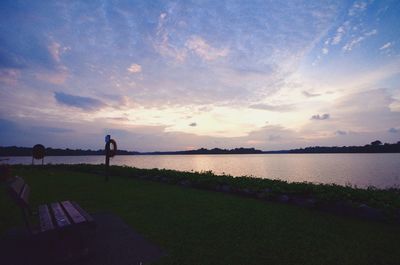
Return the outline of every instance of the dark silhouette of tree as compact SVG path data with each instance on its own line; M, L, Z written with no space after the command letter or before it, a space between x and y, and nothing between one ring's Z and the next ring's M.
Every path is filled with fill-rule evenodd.
M378 140L371 142L371 145L374 146L378 146L382 145L382 142Z
M388 143L382 144L382 141L377 140L364 146L345 146L339 147L335 146L331 147L321 147L319 146L302 148L289 150L273 151L267 151L263 153L400 153L400 142L394 143L392 144Z
M66 148L67 149L50 148L46 148L45 152L47 156L74 156L97 155L104 155L104 150L101 149L97 150L89 150L75 149L77 150ZM22 147L10 146L8 147L0 147L0 156L32 156L32 148ZM132 155L139 154L139 152L134 151L118 150L116 155Z

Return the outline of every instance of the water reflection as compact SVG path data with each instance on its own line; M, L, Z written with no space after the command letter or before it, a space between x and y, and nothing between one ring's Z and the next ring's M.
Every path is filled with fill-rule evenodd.
M186 171L202 171L211 170L218 174L226 173L234 176L249 175L262 178L281 179L291 182L296 181L306 181L320 183L335 183L341 185L350 184L364 187L372 185L378 187L400 186L400 154L252 154L250 155L185 155L119 156L112 158L111 164L132 166L142 168L165 168ZM69 164L84 163L97 164L104 163L104 156L79 156L65 157L45 157L45 163L57 164L62 163ZM9 163L31 164L31 157L12 157Z

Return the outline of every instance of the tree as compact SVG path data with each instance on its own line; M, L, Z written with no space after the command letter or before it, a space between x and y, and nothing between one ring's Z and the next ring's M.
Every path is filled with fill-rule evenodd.
M382 145L382 142L378 140L371 142L371 145L374 146L378 146Z

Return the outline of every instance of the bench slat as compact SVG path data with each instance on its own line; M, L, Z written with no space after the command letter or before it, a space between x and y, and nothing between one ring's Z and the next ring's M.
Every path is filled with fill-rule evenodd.
M94 220L92 216L91 216L76 203L77 202L71 201L71 203L74 207L74 208L78 210L81 215L85 217L86 221L90 223L94 223Z
M70 225L70 222L66 214L59 203L56 202L51 204L51 209L52 209L57 226L61 228Z
M27 207L29 207L29 203L30 187L26 184L25 184L22 191L20 195L20 198L21 202L25 204L24 206Z
M23 179L19 177L15 177L15 179L9 186L11 190L14 194L13 195L17 197L19 197L20 194L25 183Z
M74 207L70 201L64 201L60 203L62 205L64 209L75 224L81 223L86 221L86 218Z
M51 217L50 212L47 205L40 205L39 208L39 212L40 228L41 230L39 231L43 232L48 231L54 229L54 227L53 222Z

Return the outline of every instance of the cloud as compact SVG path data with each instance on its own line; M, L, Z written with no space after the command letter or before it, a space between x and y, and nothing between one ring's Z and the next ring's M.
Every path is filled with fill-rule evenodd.
M195 122L191 123L190 122L189 126L194 127L198 126L197 125L197 123Z
M4 119L0 118L0 146L5 146L18 145L16 144L17 142L19 146L24 141L31 138L32 136L31 132L26 132L26 134L23 132L16 122L6 119ZM28 135L31 137L26 137L26 135Z
M1 68L12 69L22 69L26 67L26 65L23 59L12 52L9 51L4 49L0 46L0 70Z
M272 105L264 103L260 103L258 104L254 104L249 106L249 108L256 109L274 111L281 112L290 111L294 109L294 106L292 105L287 104L279 105Z
M67 133L74 132L75 130L68 128L51 127L41 126L33 126L32 129L38 131L42 132L55 133Z
M229 48L217 48L210 45L205 39L201 37L196 35L184 36L179 36L179 38L185 40L176 42L176 40L172 41L171 40L170 36L176 33L176 24L172 23L174 18L170 17L170 14L165 13L161 13L159 16L157 30L154 45L155 50L159 53L164 56L171 57L180 62L184 62L187 57L188 53L192 52L203 60L208 61L212 61L217 59L221 57L226 57L229 52ZM174 27L171 29L168 27L170 24Z
M107 106L103 102L97 99L89 97L85 97L72 95L61 92L55 92L54 95L55 98L58 103L69 106L80 108L80 109L92 111L93 110L97 110L105 106Z
M381 88L383 89L375 89L347 95L337 100L330 108L335 110L335 119L329 122L315 122L316 125L324 126L324 129L335 131L338 128L345 128L348 133L348 140L353 144L357 143L368 142L368 137L377 138L383 141L388 142L396 141L396 136L398 139L398 134L394 133L397 128L398 130L399 113L391 111L389 107L394 100L393 97L393 90ZM349 131L354 132L350 134ZM391 129L392 133L389 132Z
M48 70L56 68L58 64L56 53L52 54L52 52L56 52L57 47L51 44L49 45L48 39L40 34L32 34L32 32L21 32L18 30L8 35L6 39L2 39L0 35L0 67L5 68L11 68L16 69L40 67Z
M64 66L60 65L56 69L52 70L42 69L44 70L39 71L33 75L37 78L36 79L46 82L57 85L60 85L64 83L67 79L69 75L69 73L68 69Z
M3 83L7 85L12 86L16 85L20 76L20 70L12 69L1 69L0 67L0 83Z
M168 14L166 13L161 13L159 16L158 23L155 40L153 44L154 49L160 54L163 56L171 57L180 62L184 61L186 57L186 50L181 48L179 48L174 45L170 42L170 36L169 38L170 33L166 25L168 21Z
M0 118L0 131L6 131L6 129L12 129L16 128L16 124L12 121L5 119Z
M51 41L47 46L47 50L50 57L52 58L51 62L51 67L40 67L35 69L34 75L38 80L57 85L61 85L66 81L69 76L69 70L61 61L61 56L67 51L72 50L68 47L64 47L61 43L55 41Z
M0 118L0 146L12 146L10 145L24 146L28 147L38 143L43 143L46 147L51 146L51 147L62 146L69 146L68 141L65 137L71 136L76 133L74 129L68 128L49 126L37 126L36 124L42 121L19 120L17 121L13 120L9 120ZM29 137L25 136L29 135Z
M358 37L345 44L342 49L345 51L351 51L355 45L361 42L366 38L362 36L361 36L359 37Z
M282 137L279 135L269 135L268 137L268 141L277 141L281 139Z
M343 37L346 32L346 28L349 26L349 21L346 21L345 23L336 30L336 34L333 38L331 42L332 45L336 45L340 43Z
M60 63L62 54L72 49L69 47L65 47L60 43L52 40L48 46L48 50L55 62Z
M125 129L106 128L105 128L103 130L103 134L107 135L111 135L113 139L125 139L131 137L135 135L135 133L136 132Z
M372 30L363 34L363 35L353 39L344 45L342 49L345 51L351 51L354 47L355 46L365 40L366 38L377 34L378 31L375 29L373 30Z
M368 3L360 1L356 1L350 9L349 8L348 15L350 16L354 16L363 11L367 9Z
M314 115L311 117L311 120L325 120L330 119L330 114L326 113L321 115L320 114Z
M391 133L399 133L400 131L400 129L398 129L393 127L389 129L388 132Z
M355 33L366 26L362 23L357 23L358 18L355 16L361 15L367 8L368 4L364 2L355 2L351 7L348 12L349 17L344 23L339 26L331 39L327 39L324 43L323 54L327 54L328 52L327 45L337 45L342 42L342 41L348 34L353 38L347 42L342 48L345 51L351 51L355 45L365 40L365 39L378 33L378 29L373 29L365 33L365 29L357 34Z
M121 116L123 117L119 116L121 117L113 117L107 118L108 120L116 122L124 122L129 121L129 118L125 117Z
M205 60L210 61L214 60L220 57L224 57L228 55L229 51L230 50L226 48L218 49L211 46L202 38L198 36L192 36L186 41L185 46L188 50L192 51L198 55L201 58Z
M302 91L302 94L307 97L317 97L321 95L322 94L317 93L313 93L306 91Z
M368 32L364 33L364 36L368 36L367 37L375 35L379 32L378 31L377 29L374 29Z
M49 51L53 58L56 62L60 62L61 58L60 60L60 52L61 44L60 44L56 42L52 42L48 47Z
M379 48L379 50L383 50L388 48L392 46L392 44L393 43L389 42L385 44Z
M335 132L335 134L340 136L347 135L347 132L346 131L338 130Z
M143 70L142 69L141 65L137 64L131 64L129 68L126 70L129 71L131 73L139 73Z

